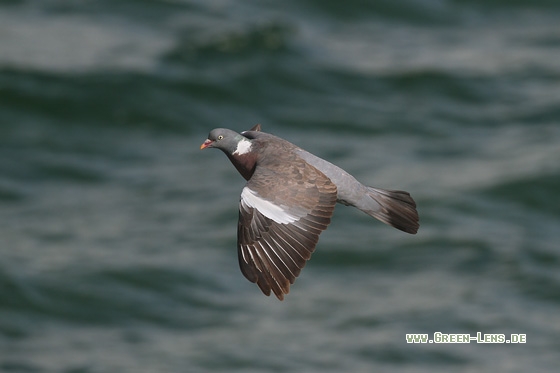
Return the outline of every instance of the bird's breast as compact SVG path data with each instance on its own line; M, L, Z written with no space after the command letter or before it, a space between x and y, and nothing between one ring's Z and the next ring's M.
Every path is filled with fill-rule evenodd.
M249 180L253 174L256 166L256 154L250 153L245 154L236 154L228 155L229 159L241 175L247 180Z

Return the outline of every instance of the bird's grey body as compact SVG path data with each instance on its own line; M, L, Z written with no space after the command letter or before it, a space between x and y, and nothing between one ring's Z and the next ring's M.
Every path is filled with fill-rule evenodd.
M240 134L227 129L215 129L211 131L207 140L201 145L201 149L208 147L219 148L224 152L247 182L241 194L239 210L238 239L239 262L242 273L251 281L256 283L267 296L272 291L281 301L316 247L319 235L330 223L334 207L337 202L357 208L371 216L408 233L416 233L419 226L415 202L407 192L374 188L364 185L343 169L306 151L287 141L270 134L260 131L260 124Z
M368 205L363 203L363 198L367 193L367 187L354 178L352 175L339 167L308 152L302 149L297 149L296 152L298 154L307 162L318 169L328 177L337 187L338 194L337 201L342 204L354 206L360 209L362 209ZM377 208L373 205L368 207L371 209Z
M245 131L242 134L250 138L268 141L272 140L276 143L282 143L285 150L292 151L312 166L316 168L328 177L337 186L337 202L349 206L355 207L369 215L409 233L415 233L418 228L417 221L418 218L414 202L407 192L380 189L367 186L360 182L350 174L341 168L327 161L312 154L285 140L270 134L258 131ZM396 198L400 201L409 203L399 204L403 207L395 211L395 205L391 209L388 205ZM396 220L396 214L402 211L405 222L395 221L390 221L391 219ZM391 217L385 216L389 214L393 215Z
M338 194L337 201L346 205L354 205L359 200L359 196L363 195L365 191L365 187L351 175L339 167L306 151L287 141L267 133L252 131L246 131L242 134L254 139L261 139L270 141L272 138L277 143L282 143L285 149L291 151L312 166L316 168L328 177L337 187Z

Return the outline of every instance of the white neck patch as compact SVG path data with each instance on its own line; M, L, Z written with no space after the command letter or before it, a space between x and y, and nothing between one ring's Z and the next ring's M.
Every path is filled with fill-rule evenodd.
M251 149L252 144L251 143L249 140L243 139L238 143L236 150L233 153L233 155L242 155L248 153Z
M263 215L279 224L288 224L300 219L302 217L290 213L283 209L282 206L277 205L260 197L256 192L245 186L241 194L241 203L247 206L258 210Z

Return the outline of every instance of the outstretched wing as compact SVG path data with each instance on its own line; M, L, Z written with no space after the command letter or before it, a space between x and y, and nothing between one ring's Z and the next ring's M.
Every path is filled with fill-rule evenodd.
M320 234L329 225L337 199L337 188L324 174L301 159L296 158L287 163L279 164L270 167L258 166L242 192L239 207L238 238L238 254L241 271L248 280L257 284L264 294L270 295L271 291L281 300L287 293L314 250Z

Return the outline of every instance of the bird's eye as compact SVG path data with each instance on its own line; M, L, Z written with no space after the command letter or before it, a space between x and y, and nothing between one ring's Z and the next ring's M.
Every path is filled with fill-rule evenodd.
M219 135L217 138L217 140L222 140L224 136L223 135Z

